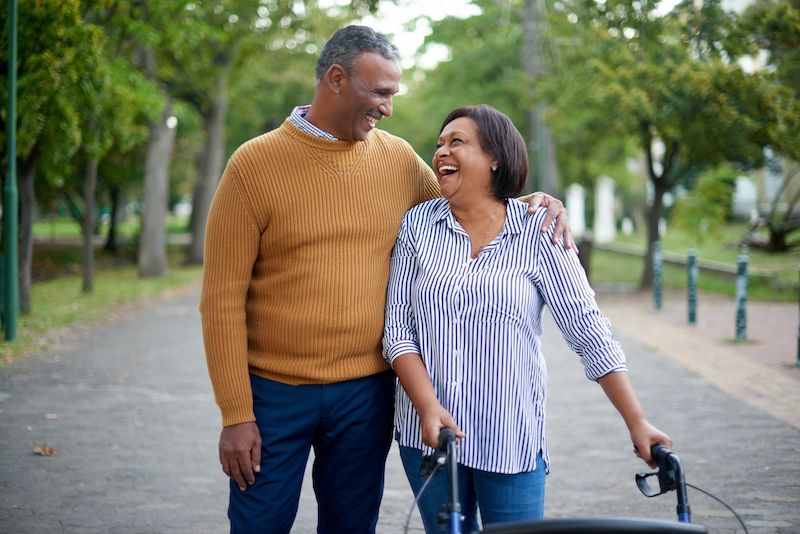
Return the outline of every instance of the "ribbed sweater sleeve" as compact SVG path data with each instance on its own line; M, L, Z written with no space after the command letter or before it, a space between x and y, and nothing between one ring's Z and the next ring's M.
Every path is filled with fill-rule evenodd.
M363 377L389 369L380 352L390 255L403 214L414 205L439 195L433 173L403 140L376 129L365 142L326 141L307 135L286 121L282 127L246 143L235 152L228 163L210 210L206 232L204 277L200 308L209 372L225 426L254 420L249 374L294 385L331 383Z
M210 375L214 380L216 398L223 415L223 425L254 420L247 357L247 340L245 308L251 273L258 254L259 231L245 207L237 182L238 175L235 162L230 161L226 169L211 206L206 231L206 244L204 250L204 272L201 302L203 334L206 341L207 362Z

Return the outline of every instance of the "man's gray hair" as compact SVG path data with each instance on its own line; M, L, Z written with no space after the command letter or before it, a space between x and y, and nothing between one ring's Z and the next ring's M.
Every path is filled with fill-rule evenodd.
M371 52L380 53L384 58L399 61L399 51L385 36L366 26L351 25L337 31L326 44L320 54L315 71L315 80L318 85L331 66L337 64L341 66L349 76L354 76L356 60L364 53Z

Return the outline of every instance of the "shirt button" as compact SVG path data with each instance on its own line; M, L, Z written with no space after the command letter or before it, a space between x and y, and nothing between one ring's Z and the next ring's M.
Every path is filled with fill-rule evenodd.
M458 350L454 350L453 353L453 355L457 357L460 356L460 351Z
M456 381L452 381L451 384L451 386L456 387L458 384L458 382Z

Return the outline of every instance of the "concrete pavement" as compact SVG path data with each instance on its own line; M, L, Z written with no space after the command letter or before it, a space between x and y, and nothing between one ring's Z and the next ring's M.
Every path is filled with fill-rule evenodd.
M45 351L16 362L0 372L0 534L117 533L209 534L227 532L227 486L216 456L220 420L205 367L197 306L198 289L159 300L98 326L61 335ZM800 403L793 404L800 382L786 364L766 362L774 356L769 339L738 347L705 333L710 327L689 328L680 320L680 302L655 314L646 295L601 293L598 299L626 350L631 378L652 423L671 435L686 471L687 481L713 493L735 508L753 534L800 532L800 432L797 425ZM675 493L648 500L635 487L634 474L649 469L632 454L626 428L597 385L586 380L580 365L551 321L543 334L550 376L547 419L553 468L547 482L546 517L621 516L672 519L675 515ZM395 449L387 464L387 483L378 532L400 533L413 500ZM720 534L742 532L731 513L703 494L690 490L689 497L695 521ZM770 338L795 338L797 306L781 305L769 311ZM315 532L315 504L309 483L304 485L300 511L293 533ZM46 445L59 453L52 458L34 454L34 446ZM793 329L783 333L780 317L794 315ZM414 513L410 532L422 532L420 520ZM739 349L762 348L750 357ZM721 303L714 316L726 314Z

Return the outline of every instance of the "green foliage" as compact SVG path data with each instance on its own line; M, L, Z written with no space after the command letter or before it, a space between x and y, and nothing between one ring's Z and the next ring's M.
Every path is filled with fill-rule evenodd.
M507 114L522 133L526 134L527 114L532 102L530 84L522 70L522 43L523 27L518 10L520 2L502 3L485 0L476 0L472 2L481 8L482 14L465 19L450 16L438 21L429 21L432 31L416 56L419 61L427 47L446 47L450 58L429 71L419 66L404 73L404 83L409 89L408 95L396 98L394 115L386 125L387 129L409 141L426 161L431 162L442 121L451 110L464 105L486 103Z
M63 168L82 143L81 117L84 105L76 99L81 90L96 83L94 76L102 49L102 38L96 27L82 21L79 0L19 0L18 36L17 157L26 162L33 155L41 155L43 167L53 169ZM0 89L2 96L0 147L4 163L7 156L6 130L8 91L8 65L7 46L3 46L0 54ZM0 21L3 31L0 42L8 43L8 8L0 11Z
M169 194L169 203L171 207L186 198L191 196L196 177L196 157L202 152L205 138L205 132L202 118L196 109L181 100L174 100L173 105L173 113L178 122L173 151L172 163L170 169ZM139 169L137 176L141 177L144 169Z
M673 220L683 227L696 243L701 243L708 236L718 237L719 231L731 213L733 192L735 192L735 181L739 173L730 165L721 165L700 175L694 188L684 197L679 199L672 214Z
M800 99L800 2L796 0L756 0L742 15L742 25L752 36L755 43L769 54L768 63L776 68L778 76L782 84L794 91L796 97Z
M680 183L681 175L697 165L713 165L725 161L735 161L750 168L763 160L762 147L769 142L765 124L775 121L775 112L763 74L745 74L731 59L747 47L731 38L731 17L724 14L716 2L705 2L700 13L678 11L666 16L656 15L657 3L621 0L604 4L577 1L578 20L572 37L586 44L575 51L564 46L558 50L563 61L556 65L554 75L546 82L543 94L556 114L571 115L593 133L569 140L574 143L596 144L607 135L639 138L642 151L650 153L652 139L660 139L666 147L663 178L671 182L671 187ZM592 80L592 90L587 90L581 80Z
M247 66L236 70L231 83L228 129L226 139L226 153L230 154L245 141L280 126L295 106L311 103L315 89L314 72L317 55L302 50L281 48L270 53L259 54L248 59ZM316 45L309 50L317 51Z

